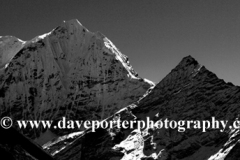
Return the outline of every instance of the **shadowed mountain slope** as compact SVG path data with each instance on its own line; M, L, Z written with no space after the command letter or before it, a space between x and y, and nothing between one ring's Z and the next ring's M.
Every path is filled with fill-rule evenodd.
M167 120L211 120L213 116L217 120L229 120L228 127L222 132L218 129L207 129L205 133L200 129L194 128L193 124L184 132L180 132L176 129L155 128L137 130L137 126L131 130L130 128L117 130L117 128L109 129L99 129L93 134L89 129L79 136L72 139L66 139L57 143L50 144L44 149L53 154L56 159L63 160L71 159L92 160L154 160L219 160L226 159L237 160L239 147L239 131L236 129L229 128L233 121L237 119L239 115L240 105L240 87L234 85L230 83L226 83L197 62L193 57L187 56L161 81L140 100L133 104L126 107L107 119L108 122L118 117L122 120L141 120L146 121L147 117L154 121L163 120ZM60 152L56 153L59 147L63 149Z

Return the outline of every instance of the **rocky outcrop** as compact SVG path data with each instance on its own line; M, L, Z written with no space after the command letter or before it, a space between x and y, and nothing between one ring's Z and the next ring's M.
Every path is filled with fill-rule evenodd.
M206 133L199 129L186 129L185 132L179 132L178 128L174 129L169 128L167 129L154 127L150 129L145 128L137 131L137 125L133 128L121 129L119 130L115 128L99 129L94 132L88 130L73 139L66 139L47 145L45 150L52 154L56 159L63 160L71 159L91 160L155 160L206 160L239 159L239 131L228 127L222 132L218 129L207 129ZM147 117L155 122L159 120L203 120L211 120L211 117L215 117L218 120L229 120L228 126L232 125L232 123L238 116L240 109L240 87L235 86L231 83L226 83L220 79L213 73L209 71L190 56L184 58L173 70L146 95L142 99L135 103L126 107L107 119L105 120L110 121L118 117L122 120L142 120L146 122Z
M1 116L9 116L16 120L44 120L49 119L57 121L63 116L73 120L77 119L82 120L103 119L109 116L121 108L130 104L137 100L154 84L148 80L140 78L129 63L127 56L123 55L108 38L99 32L93 33L89 31L76 20L72 20L64 22L58 27L48 33L25 42L13 37L1 38L0 49L1 60L0 81L0 110ZM20 131L32 139L40 137L45 130L41 128L36 131L29 128ZM54 129L49 129L53 135L59 135L69 133L70 131L61 131Z

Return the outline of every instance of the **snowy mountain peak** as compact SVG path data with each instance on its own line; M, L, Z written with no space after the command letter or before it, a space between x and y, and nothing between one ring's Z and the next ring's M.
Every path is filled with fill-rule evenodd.
M77 20L64 21L64 22L50 32L36 37L29 41L25 42L12 38L4 41L8 47L2 47L3 59L1 65L9 63L8 67L0 72L5 76L0 76L0 107L0 113L3 115L11 115L13 119L32 119L37 120L46 119L50 119L57 121L63 116L73 119L81 119L85 120L98 119L103 119L109 116L118 110L138 100L153 85L150 81L140 78L130 64L127 56L121 53L117 48L109 39L99 32L94 33L89 31ZM54 134L42 134L51 132L42 129L34 130L30 132L24 130L23 133L33 139L37 139L40 144L42 139L46 139L42 135L47 137L50 135L61 135L65 132L69 131L50 129Z

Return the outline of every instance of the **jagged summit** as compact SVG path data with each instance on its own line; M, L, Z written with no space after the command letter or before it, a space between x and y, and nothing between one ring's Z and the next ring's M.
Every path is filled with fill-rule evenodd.
M180 63L183 61L196 61L196 59L190 55L183 57Z
M11 60L22 48L27 47L33 43L35 43L47 37L53 33L56 30L61 27L66 29L70 31L74 31L76 32L83 29L84 31L89 32L90 32L87 28L82 25L77 19L71 19L73 20L63 21L60 26L54 29L50 32L42 35L37 36L30 40L26 41L24 41L14 36L0 36L0 58L1 56L0 63L0 69L6 67ZM102 33L98 32L96 34L97 36L102 38L102 40L105 36Z
M196 69L200 67L201 66L196 59L195 59L190 55L185 57L179 62L179 64L172 70L181 70L181 69L183 70L187 68Z
M109 45L107 44L111 44L110 40L108 39L107 38L105 35L98 31L94 33L89 31L86 27L85 27L76 19L71 19L73 20L64 21L57 27L51 31L42 35L37 36L30 40L26 41L24 41L16 37L12 36L0 36L0 53L1 57L0 62L0 69L6 67L11 60L21 49L46 38L53 34L54 32L58 32L60 29L61 27L62 31L65 30L66 30L71 34L78 34L79 32L83 32L88 35L91 36L95 36L99 39L105 42L108 47Z
M60 26L65 27L70 30L72 29L73 26L75 29L83 29L87 31L88 32L90 32L86 27L82 25L78 19L70 19L72 20L63 21Z
M172 69L170 73L165 76L156 86L158 88L164 88L168 86L166 85L171 85L167 87L176 87L170 84L174 83L180 84L182 83L187 83L191 81L200 71L201 70L205 68L204 66L198 63L198 61L191 56L190 55L185 57L177 64L177 66Z
M0 82L0 110L1 116L6 115L11 115L13 119L32 119L36 120L47 119L58 120L63 116L72 119L97 119L97 120L106 118L118 110L138 100L148 89L154 85L151 81L140 78L130 64L127 56L121 53L117 48L109 39L99 32L91 32L84 27L78 20L74 19L75 20L65 21L48 33L38 36L27 42L23 42L13 37L9 43L4 42L4 44L12 47L2 47L1 52L4 55L11 55L3 59L2 65L10 64L1 71ZM50 132L40 128L39 130L23 131L24 134L37 141L41 144L46 142L47 137L62 135L64 131L51 129ZM12 46L16 46L14 50Z
M63 22L61 25L62 26L66 25L67 26L73 26L85 29L87 32L91 32L91 31L90 31L83 25L82 24L78 19L70 19L72 20L64 21ZM107 37L102 33L99 31L95 31L97 32L92 32L93 33L94 33L98 36L102 38L103 38Z
M83 26L78 19L70 19L72 20L70 20L65 21L64 19L63 23L66 23L79 25Z
M186 66L190 64L198 64L197 60L190 55L189 55L185 57L180 61L181 62L177 65Z

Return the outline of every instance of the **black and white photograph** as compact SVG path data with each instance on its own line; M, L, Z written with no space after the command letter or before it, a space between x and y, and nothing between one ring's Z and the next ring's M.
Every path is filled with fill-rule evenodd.
M240 160L240 0L0 0L0 160Z

